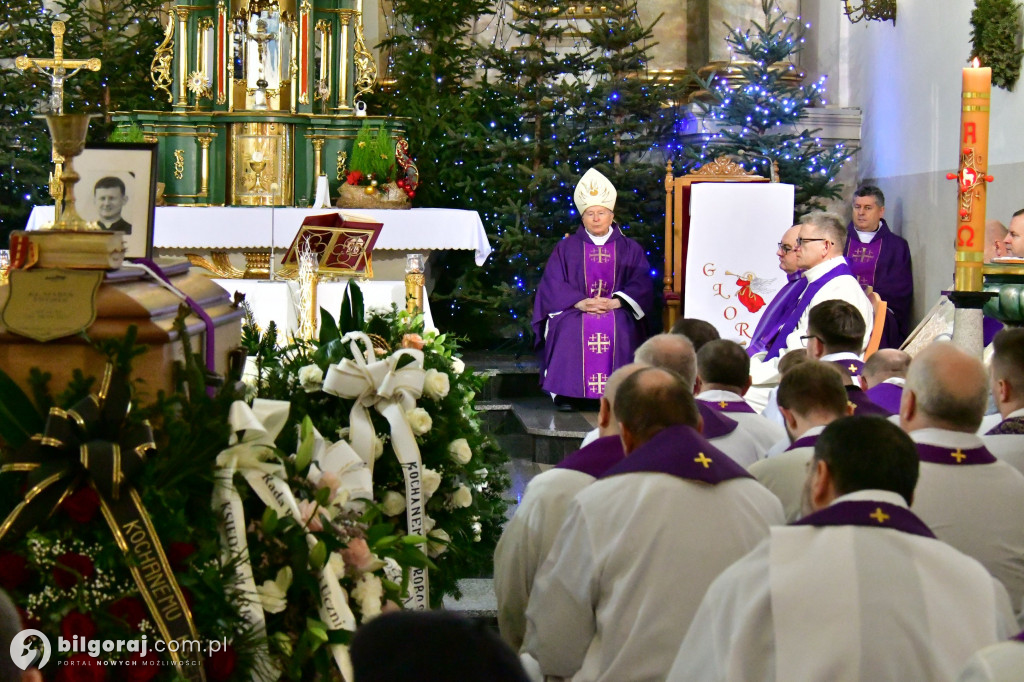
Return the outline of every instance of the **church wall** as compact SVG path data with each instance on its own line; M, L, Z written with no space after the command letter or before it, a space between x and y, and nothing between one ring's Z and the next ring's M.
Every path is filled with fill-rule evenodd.
M891 226L909 242L914 263L915 318L919 319L932 307L940 291L951 286L953 268L956 186L945 175L956 170L958 162L961 74L970 52L970 16L973 0L899 0L896 24L875 21L850 24L842 14L842 3L835 0L802 0L802 12L816 27L801 64L811 78L828 73L832 104L863 109L862 148L857 160L857 180L877 184L887 196L887 218ZM1024 205L1024 134L1024 86L1018 85L1016 93L993 87L989 172L996 177L989 190L987 217L1007 224L1012 213Z

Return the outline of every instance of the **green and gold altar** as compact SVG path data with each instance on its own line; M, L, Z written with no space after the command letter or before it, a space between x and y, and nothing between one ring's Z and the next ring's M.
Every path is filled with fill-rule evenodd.
M227 206L308 206L314 195L317 177L326 174L333 197L344 180L354 139L365 123L383 127L397 143L405 134L400 119L367 116L361 98L375 87L378 68L363 33L364 0L184 0L173 5L163 40L152 59L151 80L172 106L171 112L142 111L120 112L113 117L125 130L137 125L146 140L158 144L158 178L164 185L163 201L168 205Z

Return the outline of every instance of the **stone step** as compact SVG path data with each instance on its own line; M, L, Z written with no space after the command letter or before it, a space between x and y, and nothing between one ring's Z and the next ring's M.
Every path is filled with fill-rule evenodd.
M512 413L522 426L526 435L532 437L532 451L518 453L507 451L512 457L524 458L540 464L558 464L565 456L578 449L584 436L597 425L597 412L561 412L556 409L549 397L516 399L512 401Z

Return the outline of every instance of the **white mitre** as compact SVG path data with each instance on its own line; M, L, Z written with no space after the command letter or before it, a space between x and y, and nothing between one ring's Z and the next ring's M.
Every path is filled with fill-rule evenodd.
M581 178L574 192L574 199L576 207L581 215L589 208L595 206L601 206L613 212L617 194L616 189L604 175L592 167Z

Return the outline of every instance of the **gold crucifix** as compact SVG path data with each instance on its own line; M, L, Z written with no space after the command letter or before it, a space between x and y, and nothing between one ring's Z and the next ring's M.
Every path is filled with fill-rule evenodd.
M35 68L50 77L53 88L49 101L51 112L59 115L63 115L63 95L64 81L74 75L83 68L93 71L99 71L101 67L101 60L97 58L81 59L64 59L63 52L63 44L66 28L63 21L55 21L51 27L51 32L54 37L54 54L52 58L31 58L24 55L16 58L15 65L20 71ZM70 74L66 71L73 68Z

